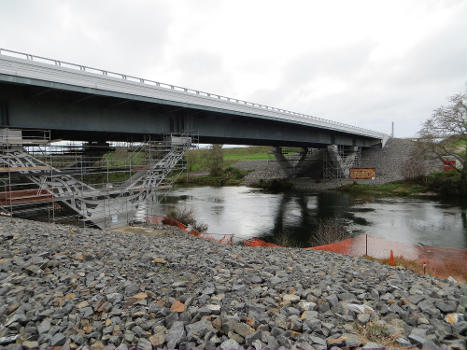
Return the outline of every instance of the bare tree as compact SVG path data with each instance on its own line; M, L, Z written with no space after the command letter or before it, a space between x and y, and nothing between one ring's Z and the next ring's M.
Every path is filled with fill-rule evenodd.
M450 104L446 106L442 106L434 110L431 118L425 121L419 134L421 143L425 149L430 151L438 158L442 161L448 158L454 159L461 165L455 168L465 179L466 151L466 144L461 142L459 143L454 142L461 139L466 140L467 135L466 102L466 94L456 94L449 98Z

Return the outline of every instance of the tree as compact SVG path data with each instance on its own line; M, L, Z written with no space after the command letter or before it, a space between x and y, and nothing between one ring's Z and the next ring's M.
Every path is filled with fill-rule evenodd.
M419 134L421 143L425 149L432 152L436 157L442 161L448 158L454 159L461 165L455 168L462 176L465 180L466 150L467 127L466 110L467 112L466 102L466 94L456 94L449 98L450 104L447 106L442 106L434 110L431 118L425 121Z
M212 176L213 176L217 177L222 175L223 173L223 154L222 145L213 144L208 156L208 163L211 177Z

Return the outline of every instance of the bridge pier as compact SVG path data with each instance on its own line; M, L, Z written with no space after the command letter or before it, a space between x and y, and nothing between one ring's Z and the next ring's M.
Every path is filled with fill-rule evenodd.
M358 158L359 148L356 146L344 148L337 145L328 145L326 149L324 162L323 167L323 174L325 178L348 178L350 173L350 169L358 162Z
M275 146L273 150L274 155L280 166L287 176L288 177L296 177L301 171L309 150L308 147L303 147L299 154L299 159L294 164L284 156L283 152L281 147Z
M359 159L359 148L356 146L350 147L346 147L335 145L330 145L325 148L312 148L304 147L300 153L297 160L287 159L284 155L281 147L274 147L273 152L280 167L289 178L293 178L299 176L303 176L315 178L348 178L352 167L355 167Z

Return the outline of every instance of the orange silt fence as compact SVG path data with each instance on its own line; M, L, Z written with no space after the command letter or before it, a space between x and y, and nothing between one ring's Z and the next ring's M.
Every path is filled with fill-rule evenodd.
M233 244L233 234L227 234L223 235L220 239L216 239L216 235L211 233L201 233L196 230L185 225L174 219L169 217L157 216L149 216L145 219L150 223L157 224L164 224L180 228L183 231L203 239L208 240L216 241L223 244Z
M393 267L395 257L401 257L405 259L414 261L424 268L423 270L439 277L445 278L452 276L459 280L467 280L467 249L434 247L425 247L399 242L392 241L381 238L375 237L367 234L324 245L304 248L308 250L320 250L354 256L368 256L379 259L390 259L390 263ZM188 233L204 239L218 242L224 244L234 244L234 238L232 234L223 235L220 239L216 239L216 235L211 233L201 233L183 224L172 218L156 216L146 218L148 222L156 224L165 224L177 227ZM247 240L243 240L243 245L251 247L268 247L283 248L285 247L256 238L252 238Z
M245 246L258 247L269 247L284 248L284 247L273 243L267 242L257 238L250 238L252 239L244 240L243 242Z
M427 272L440 277L445 278L452 276L460 280L467 280L467 249L417 246L412 244L393 241L371 236L366 234L325 245L312 247L305 249L320 250L355 256L368 256L379 259L390 259L390 263L394 264L394 258L399 257L417 262Z

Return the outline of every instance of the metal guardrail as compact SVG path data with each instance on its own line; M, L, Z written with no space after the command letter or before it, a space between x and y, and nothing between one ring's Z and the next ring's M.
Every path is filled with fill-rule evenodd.
M203 97L230 103L237 105L241 105L268 111L272 111L281 114L284 120L291 120L313 125L317 125L328 126L343 132L354 133L375 138L384 139L388 137L388 135L352 125L318 117L295 112L279 108L229 97L213 93L178 86L138 77L73 63L34 55L22 52L0 48L0 55L32 61L39 63L53 65L58 67L71 69L103 76L109 78L114 78L141 84L147 87L160 88L190 95L197 95Z

